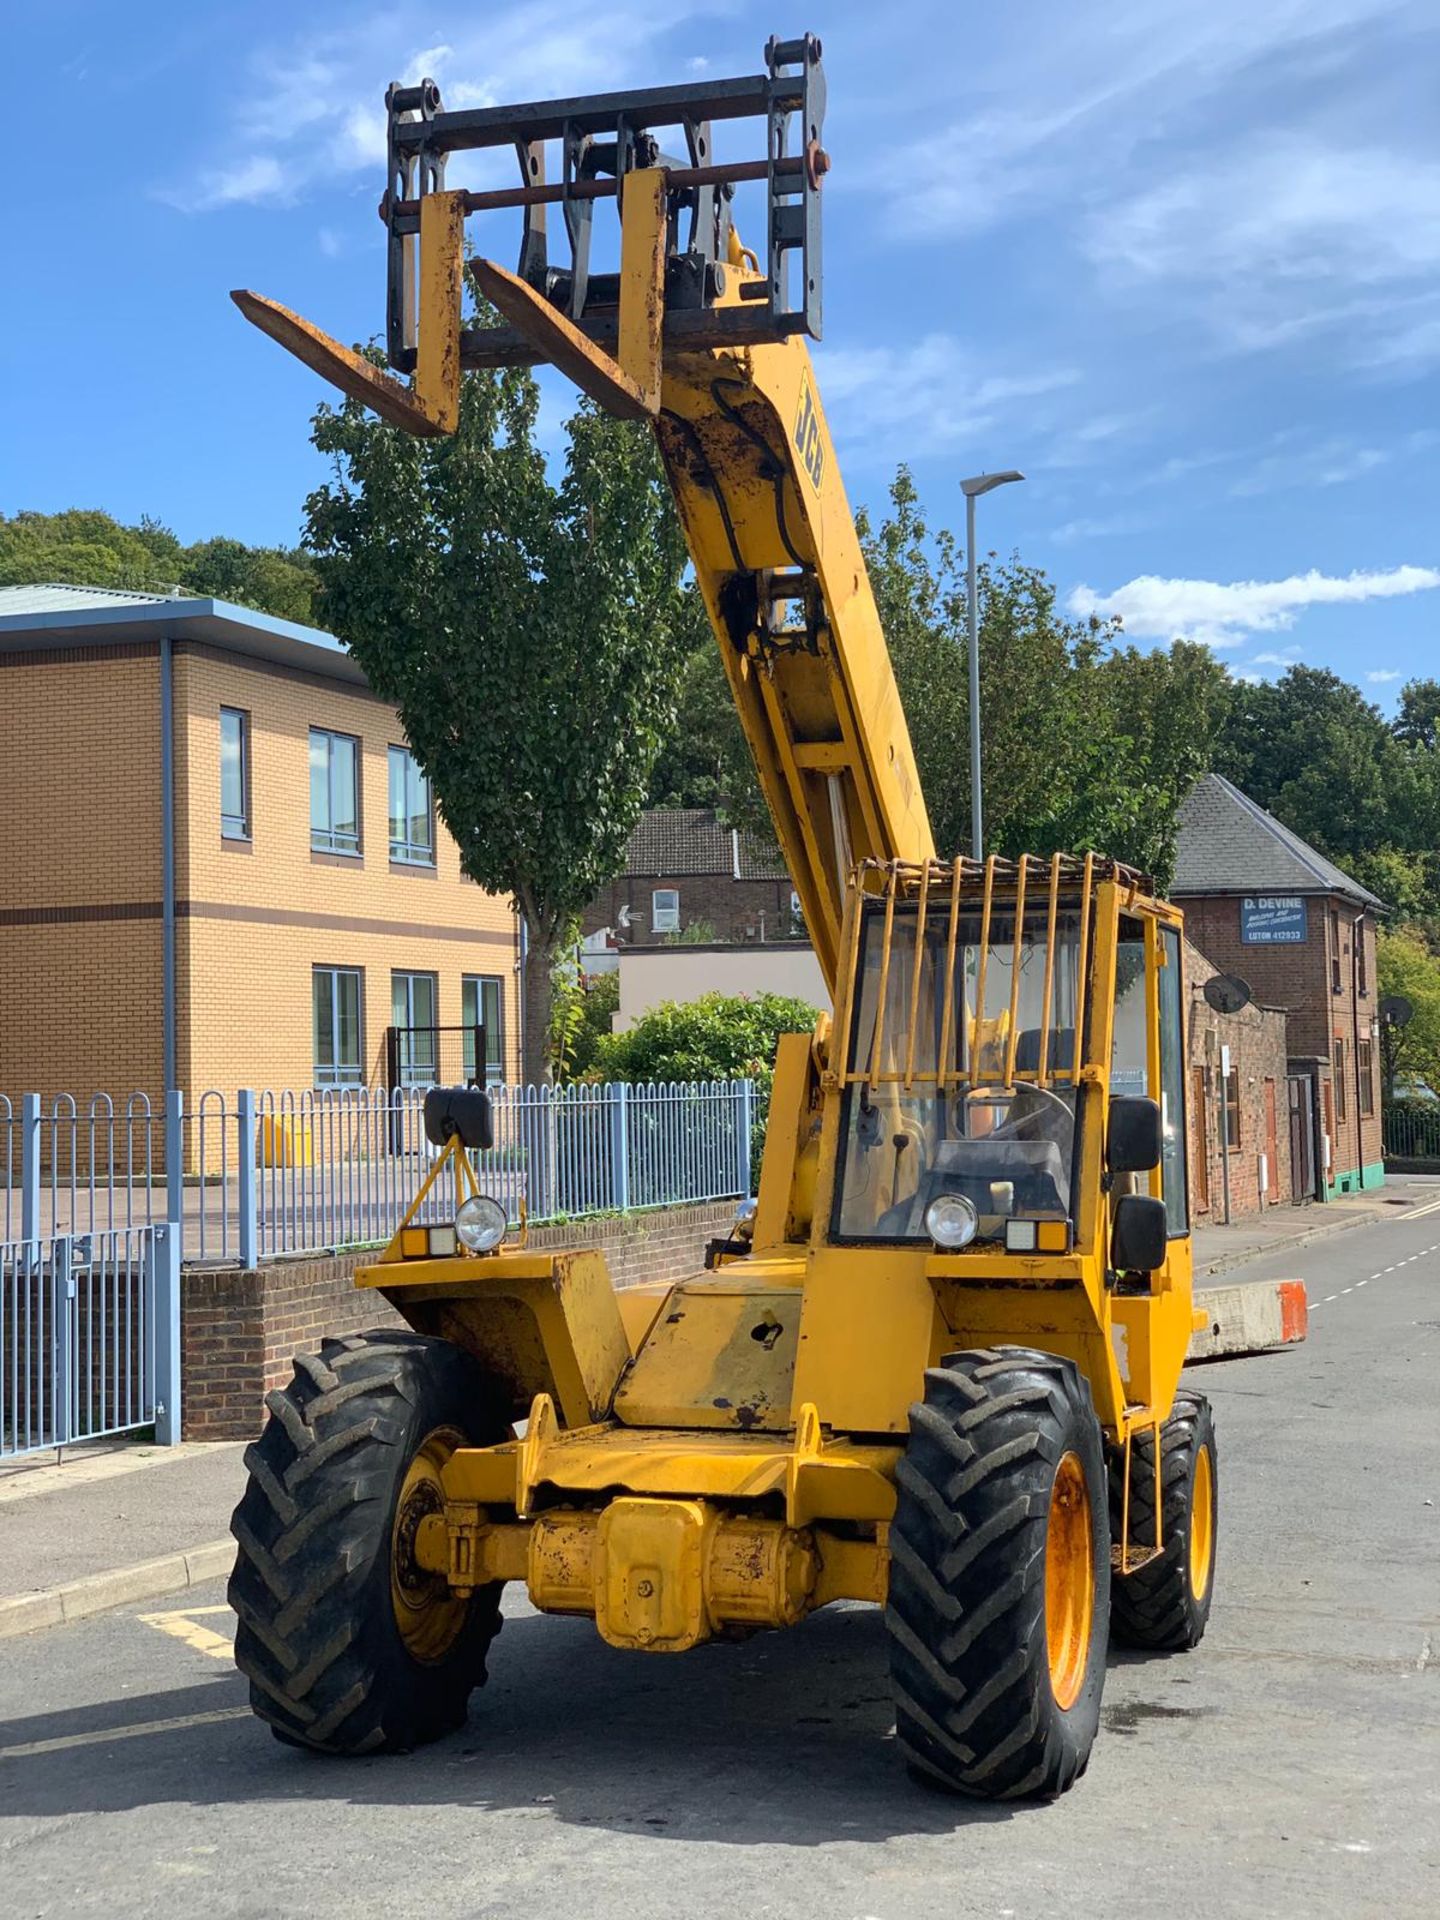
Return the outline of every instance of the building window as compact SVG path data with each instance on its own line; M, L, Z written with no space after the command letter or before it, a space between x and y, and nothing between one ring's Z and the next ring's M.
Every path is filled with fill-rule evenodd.
M657 889L652 892L652 911L651 926L654 933L677 933L680 929L680 891L673 889Z
M1362 1117L1368 1118L1374 1115L1374 1074L1373 1043L1367 1039L1360 1039L1357 1044L1357 1070L1359 1086L1359 1109Z
M483 1026L486 1061L485 1084L504 1081L503 1020L503 982L499 977L467 975L461 978L461 1012L463 1029L463 1060L467 1082L480 1079L476 1069L475 1028Z
M220 805L222 838L249 839L250 828L249 714L243 710L221 707L220 712Z
M309 735L312 850L356 856L361 851L358 772L359 744L354 737L313 728Z
M1331 908L1328 916L1330 936L1332 992L1339 994L1342 990L1342 967L1340 941L1340 922L1338 910Z
M1358 994L1362 996L1368 995L1368 977L1365 934L1366 930L1364 917L1354 921L1352 933L1355 949L1355 968Z
M362 975L359 970L324 967L313 968L314 1076L317 1087L363 1084L362 1001Z
M438 1030L438 979L432 972L392 971L392 1027L394 1051L392 1073L395 1085L410 1087L434 1085L437 1080Z
M391 860L412 864L435 865L434 813L431 786L412 754L405 747L391 746L388 751L389 775L389 850Z
M1344 1039L1337 1036L1334 1041L1333 1050L1333 1076L1335 1091L1335 1108L1337 1123L1342 1126L1347 1119L1346 1073L1345 1068L1346 1048Z
M1223 1090L1226 1148L1237 1149L1241 1146L1240 1098L1240 1083L1238 1067L1233 1067L1224 1077Z

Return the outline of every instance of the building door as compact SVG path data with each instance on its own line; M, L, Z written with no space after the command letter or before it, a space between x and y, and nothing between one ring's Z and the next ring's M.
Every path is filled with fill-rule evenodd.
M1205 1070L1203 1066L1192 1066L1192 1108L1194 1119L1194 1187L1197 1213L1208 1212L1210 1207L1210 1142Z
M1267 1077L1264 1082L1266 1177L1266 1190L1263 1198L1267 1204L1276 1204L1280 1196L1280 1179L1278 1159L1277 1110L1276 1084L1273 1078Z
M1314 1147L1312 1120L1312 1090L1309 1076L1302 1074L1287 1075L1287 1083L1292 1199L1295 1204L1301 1204L1313 1197L1315 1186Z

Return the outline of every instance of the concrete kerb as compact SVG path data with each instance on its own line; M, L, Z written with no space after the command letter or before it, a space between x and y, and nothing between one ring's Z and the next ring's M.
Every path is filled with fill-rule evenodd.
M39 1592L0 1599L0 1639L71 1622L128 1602L143 1600L194 1587L229 1572L234 1560L235 1544L229 1537L98 1574Z
M1274 1254L1296 1250L1317 1241L1373 1224L1389 1216L1376 1207L1351 1212L1342 1218L1325 1218L1312 1226L1292 1234L1279 1237L1267 1244L1248 1244L1207 1264L1197 1279L1210 1279ZM1398 1212L1392 1217L1403 1218Z

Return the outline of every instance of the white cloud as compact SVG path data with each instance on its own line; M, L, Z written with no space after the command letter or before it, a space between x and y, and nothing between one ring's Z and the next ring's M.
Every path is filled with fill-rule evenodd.
M1250 664L1255 667L1267 666L1283 670L1297 663L1300 657L1300 648L1291 646L1282 652L1268 651L1256 654Z
M236 83L237 105L218 135L231 151L187 182L160 187L158 197L187 212L204 212L239 203L295 198L324 180L372 168L385 156L384 88L391 79L441 78L447 106L472 106L606 90L647 72L651 47L696 14L713 18L734 10L727 0L623 0L596 13L577 13L569 0L529 0L525 7L487 10L479 25L434 43L432 18L410 0L401 0L391 10L348 18L342 32L300 34L289 44L260 47ZM470 156L459 155L450 169L451 184L467 185L478 166Z
M986 372L957 337L937 331L906 347L825 347L817 357L818 370L833 429L842 439L877 447L893 460L981 436L1019 404L1074 386L1080 376L1071 368L1060 367L1025 373Z
M1241 645L1249 634L1288 630L1305 609L1319 604L1354 603L1440 588L1440 569L1405 565L1384 571L1327 576L1315 570L1279 581L1219 582L1140 576L1105 596L1082 584L1069 595L1069 610L1080 616L1119 617L1128 636L1138 639L1192 638L1220 648Z
M1401 677L1400 671L1391 669L1369 671L1365 676L1366 681L1371 684L1384 684L1395 681Z

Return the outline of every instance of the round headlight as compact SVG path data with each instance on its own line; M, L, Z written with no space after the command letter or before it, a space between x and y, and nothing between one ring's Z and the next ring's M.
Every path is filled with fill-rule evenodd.
M757 1203L756 1198L750 1197L740 1202L735 1213L731 1231L731 1239L749 1241L753 1240L757 1213Z
M925 1226L936 1246L946 1250L958 1250L969 1244L978 1230L978 1213L970 1200L962 1194L940 1194L931 1201L925 1212Z
M507 1212L494 1198L475 1194L462 1202L458 1210L455 1223L458 1239L470 1251L484 1253L493 1250L503 1239L507 1226Z

